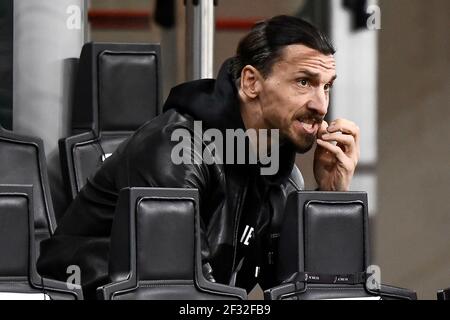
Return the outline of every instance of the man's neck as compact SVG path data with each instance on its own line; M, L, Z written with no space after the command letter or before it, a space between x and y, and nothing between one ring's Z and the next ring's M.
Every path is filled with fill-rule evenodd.
M256 142L252 135L249 136L251 144L255 152L259 151L258 150L258 146L265 145L268 150L270 155L271 141L270 128L266 124L263 118L261 107L257 100L250 100L239 90L240 113L246 130L252 129L256 131ZM258 133L264 129L268 130L268 132L266 144L262 144L257 140L262 136ZM266 152L266 150L260 150L260 152Z

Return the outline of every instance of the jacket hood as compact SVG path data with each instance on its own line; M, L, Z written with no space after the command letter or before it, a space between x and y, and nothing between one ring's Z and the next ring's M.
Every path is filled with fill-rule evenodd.
M166 102L163 108L164 112L171 109L175 109L182 114L188 114L196 120L203 122L203 127L210 128L216 128L223 131L226 129L244 129L244 125L240 113L240 104L237 90L229 70L231 59L228 59L222 66L218 75L217 80L210 79L206 79L189 82L177 86L172 89Z
M182 114L187 114L197 121L202 121L202 125L204 129L212 128L221 130L223 132L227 129L241 129L246 130L240 112L240 102L238 98L238 92L230 71L230 64L232 59L228 59L222 66L216 80L212 79L206 79L189 82L174 87L171 91L167 99L163 109L164 112L173 109ZM286 180L291 173L295 162L296 151L290 143L284 143L280 148L279 165L280 163L278 174L268 179L272 183L279 183ZM241 165L241 169L248 169L253 165L246 165L245 168ZM255 168L260 168L257 164Z

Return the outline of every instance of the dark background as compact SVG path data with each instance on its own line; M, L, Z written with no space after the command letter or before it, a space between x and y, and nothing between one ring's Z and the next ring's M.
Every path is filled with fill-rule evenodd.
M12 110L13 98L12 94L13 80L13 75L12 71L13 67L13 0L2 0L0 3L0 124L7 129L12 129Z

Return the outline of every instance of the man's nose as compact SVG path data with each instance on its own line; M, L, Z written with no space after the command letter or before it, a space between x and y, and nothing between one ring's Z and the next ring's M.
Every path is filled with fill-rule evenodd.
M328 99L328 94L322 90L318 89L313 92L312 94L308 104L308 108L315 111L315 112L321 116L325 116L327 112L328 108L329 98Z

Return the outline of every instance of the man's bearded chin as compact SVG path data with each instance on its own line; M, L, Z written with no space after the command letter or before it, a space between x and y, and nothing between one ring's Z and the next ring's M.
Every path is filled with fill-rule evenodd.
M283 136L281 140L283 144L286 143L290 144L296 152L300 154L304 154L310 151L316 143L317 137L316 135L307 135L309 136L304 136L299 139L295 139L295 140L289 137L284 137Z
M309 135L302 138L300 142L298 140L293 143L295 148L296 152L300 154L304 154L310 151L313 147L316 142L317 138L317 136L315 135Z

